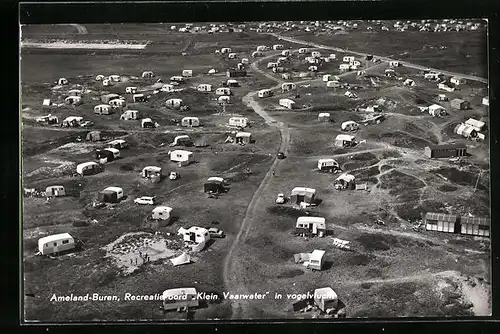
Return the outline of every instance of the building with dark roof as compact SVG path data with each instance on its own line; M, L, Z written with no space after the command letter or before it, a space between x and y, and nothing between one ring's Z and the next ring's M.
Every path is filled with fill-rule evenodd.
M467 155L467 148L465 144L444 144L440 145L430 145L424 148L424 154L429 158L441 158L458 157Z

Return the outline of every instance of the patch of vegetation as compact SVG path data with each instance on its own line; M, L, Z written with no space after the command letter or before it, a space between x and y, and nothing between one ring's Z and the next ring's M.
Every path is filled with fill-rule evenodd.
M268 212L275 215L282 216L287 216L291 217L295 219L299 217L304 216L304 212L301 210L286 206L278 206L274 205L276 206L271 206L267 208L267 212Z
M390 189L389 193L394 196L403 195L404 198L409 200L414 199L413 194L410 198L407 194L414 190L418 190L426 185L420 180L410 175L405 174L396 170L386 174L381 177L381 185L380 185L382 189ZM419 194L415 197L418 198Z
M302 275L305 273L301 270L297 269L290 269L292 270L287 270L280 273L277 277L278 278L290 278Z
M388 165L382 165L380 168L381 172L384 172L389 170L393 168L392 166Z
M458 188L456 186L450 185L444 184L446 185L442 185L438 187L438 190L444 192L452 192L457 190Z
M364 161L369 160L376 159L376 156L374 154L367 152L368 153L354 154L352 160L357 160Z
M380 295L387 299L397 299L395 300L401 299L405 296L411 295L416 292L418 287L417 283L411 282L404 282L400 283L387 285L382 285L379 291Z
M382 277L382 271L380 269L376 268L369 268L366 273L368 277L373 278L378 277Z
M436 144L436 142L415 137L406 133L401 132L397 130L393 132L383 133L379 135L379 138L395 146L406 148L423 148L431 144Z
M401 157L401 155L398 151L394 150L388 150L380 153L378 155L380 159L393 158L397 158Z
M446 178L450 181L459 185L469 186L474 187L476 182L478 178L478 172L461 171L455 168L448 168L442 167L442 168L431 170L432 173L439 174ZM488 191L490 190L479 181L477 189Z
M379 171L378 166L375 166L355 172L354 175L357 179L362 179L371 178L379 174ZM375 180L376 183L376 178L374 178Z
M365 266L369 264L374 258L375 257L369 254L358 254L351 256L348 260L348 264L352 265L361 266Z
M397 238L393 236L387 235L366 234L358 237L356 240L362 244L364 248L368 251L384 251L389 250L393 246L397 247L399 243Z
M370 287L374 284L370 283L363 283L359 286L361 286L361 288L366 289L370 289Z
M81 221L76 221L71 224L75 227L84 227L89 226L89 223L87 221L79 220Z

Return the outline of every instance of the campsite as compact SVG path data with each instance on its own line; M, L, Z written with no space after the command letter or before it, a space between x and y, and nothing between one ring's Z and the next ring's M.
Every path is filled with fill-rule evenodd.
M480 22L418 22L375 21L134 24L85 24L85 34L73 26L24 26L21 44L23 230L24 317L26 321L91 321L144 320L165 321L221 319L287 319L489 315L491 311L490 253L489 144L485 45L480 43L486 27ZM185 290L220 297L180 304L138 299L121 302L67 303L49 301L55 290L60 295L95 293L105 296L176 295ZM299 303L297 297L312 291L335 291L331 300L312 297ZM49 246L63 233L72 247ZM426 48L414 51L414 40L426 36ZM379 45L391 34L399 37L382 50ZM222 230L224 237L209 237L210 227ZM460 38L465 49L458 53L452 45ZM453 229L441 215L454 215ZM429 51L438 49L442 62ZM232 298L257 294L259 298ZM111 48L110 40L123 41ZM144 196L155 201L135 201Z

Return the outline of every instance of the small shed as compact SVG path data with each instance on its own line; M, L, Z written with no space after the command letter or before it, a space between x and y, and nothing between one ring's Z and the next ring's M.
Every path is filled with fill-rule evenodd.
M230 117L228 122L229 126L241 127L244 128L248 126L249 124L249 119L245 117L242 117L236 116L234 117Z
M285 98L283 99L279 99L279 105L288 109L294 109L295 103L296 102L290 99Z
M95 114L104 115L108 115L112 113L112 107L108 104L101 104L94 107L94 112Z
M246 77L247 75L247 71L243 70L228 70L226 71L226 75L228 78L239 77Z
M207 180L204 184L204 192L206 193L210 192L215 193L224 193L226 190L224 182L224 179L220 177L211 177L207 179Z
M200 121L198 117L185 117L181 119L181 126L188 127L196 127L200 126Z
M117 187L111 186L113 187L108 187L99 193L98 197L99 201L103 202L112 203L118 203L123 197L124 196L123 189L119 187Z
M137 110L126 110L120 117L121 120L138 120L140 117L141 116L139 111Z
M147 166L143 168L141 172L141 176L144 178L161 178L162 174L162 168L157 166Z
M487 96L482 99L482 104L486 106L489 106L489 97Z
M483 236L490 237L490 219L488 218L471 217L467 216L461 216L460 219L460 224L461 226L460 233L463 234L479 236Z
M469 104L467 101L460 99L456 98L456 99L451 100L450 105L452 108L459 110L464 110L469 109Z
M52 104L50 99L44 99L42 105L45 106L51 106Z
M69 250L76 248L75 239L68 233L62 233L60 234L52 235L41 238L38 241L38 248L39 252L43 255L51 254Z
M292 190L291 195L291 202L295 204L299 204L303 202L311 204L315 201L316 191L315 189L304 187L296 187Z
M102 140L102 135L101 131L97 131L91 131L87 133L86 138L87 141L98 141Z
M354 190L356 187L355 181L355 177L353 175L349 174L343 174L336 178L334 182L334 186L336 190Z
M99 164L95 162L86 162L77 165L76 170L77 173L83 176L87 175L91 175L99 173L101 170L101 168Z
M353 121L346 121L341 124L341 130L346 131L355 131L359 129L359 124Z
M458 232L459 228L458 227L458 216L450 214L439 213L427 212L424 218L426 230L433 231L447 232L450 233Z
M326 225L324 217L319 217L303 216L297 218L295 232L299 234L312 235L318 235L316 234L324 235L326 232Z
M237 132L235 138L235 143L238 144L249 144L251 141L251 133L247 132Z
M66 192L64 186L60 185L56 185L54 186L50 186L46 188L45 192L45 196L50 197L54 197L65 196L66 194Z
M338 306L338 297L334 290L330 287L327 287L314 290L314 302L317 307L322 311L328 313L328 310L335 310Z
M331 117L330 113L319 113L318 116L318 121L323 122L330 122L330 117Z
M169 152L169 156L171 161L179 163L180 166L184 166L188 165L192 162L194 161L194 156L193 152L184 150L174 150Z
M167 206L158 206L152 210L152 219L157 220L170 220L172 216L172 208Z
M426 146L424 150L424 154L429 158L445 158L465 156L467 155L467 149L466 145L462 144L443 144L439 145L432 145Z
M351 147L355 145L356 144L355 137L350 135L340 134L335 138L335 146L340 147Z

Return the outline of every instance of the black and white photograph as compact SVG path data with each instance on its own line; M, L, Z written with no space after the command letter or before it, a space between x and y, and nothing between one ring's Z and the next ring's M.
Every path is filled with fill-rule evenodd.
M188 321L407 318L491 316L490 157L487 19L431 18L424 19L154 23L20 24L20 109L22 166L21 215L22 322L32 323L136 321L174 322Z

